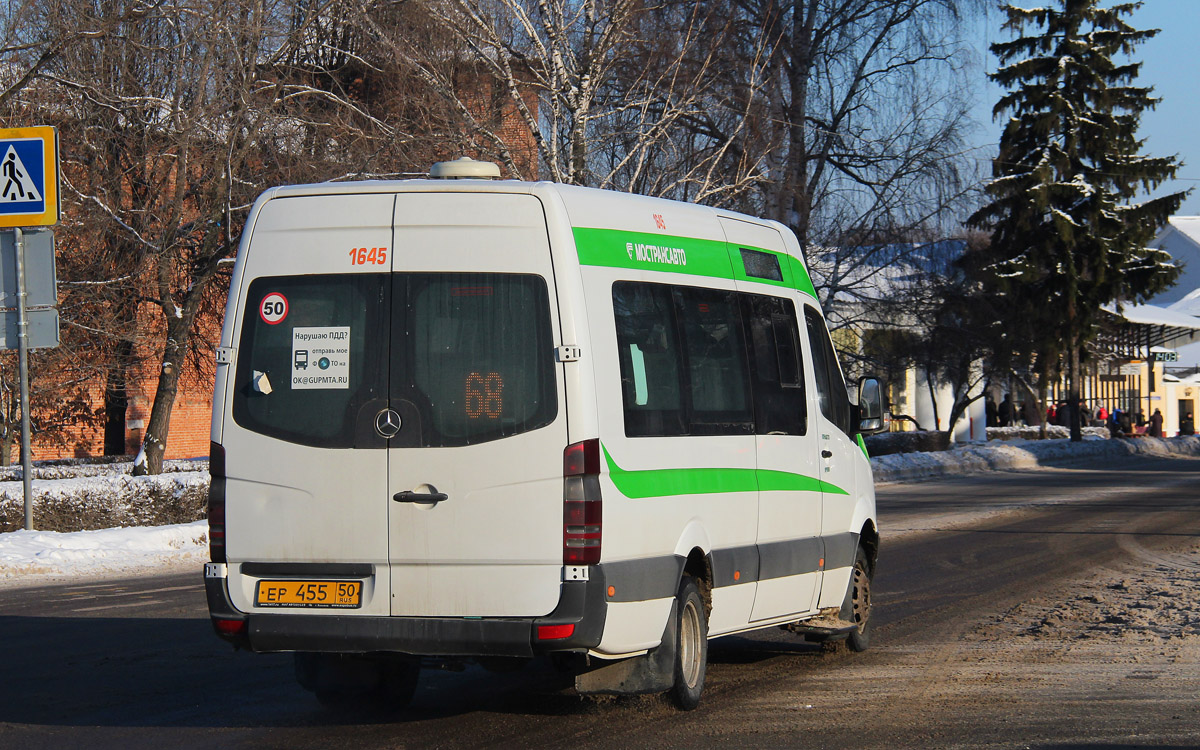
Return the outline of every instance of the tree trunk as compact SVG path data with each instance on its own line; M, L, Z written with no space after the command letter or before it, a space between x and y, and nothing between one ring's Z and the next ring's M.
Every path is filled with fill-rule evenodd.
M178 391L179 375L191 332L191 316L176 317L167 315L167 335L162 357L158 383L141 450L134 464L132 473L136 476L161 473L173 405Z
M926 380L927 388L931 401L931 405L935 422L934 429L940 432L940 419L936 394L934 377L931 370L926 369Z
M1070 347L1069 358L1069 380L1068 393L1070 436L1072 442L1082 442L1079 378L1080 376L1080 345L1078 341L1073 341Z
M1044 368L1039 374L1037 403L1036 405L1038 417L1040 425L1040 439L1047 439L1047 430L1046 407L1048 384L1047 386L1048 374Z

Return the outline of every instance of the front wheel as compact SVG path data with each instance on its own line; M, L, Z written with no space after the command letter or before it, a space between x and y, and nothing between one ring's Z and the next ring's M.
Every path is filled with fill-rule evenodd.
M849 586L842 609L842 617L854 623L856 628L847 639L847 645L852 651L861 652L869 648L871 637L871 586L872 570L865 552L860 547L857 552Z
M704 602L700 595L698 587L693 577L684 575L677 596L676 652L674 666L674 684L669 693L672 702L681 710L692 710L698 706L703 689L706 671L708 638L707 633L707 615Z

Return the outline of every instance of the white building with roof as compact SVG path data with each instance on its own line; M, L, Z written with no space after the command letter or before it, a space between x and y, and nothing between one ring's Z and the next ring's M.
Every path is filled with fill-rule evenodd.
M1174 286L1147 300L1146 312L1154 312L1154 308L1164 308L1171 314L1200 319L1200 216L1177 216L1169 219L1168 225L1148 244L1152 247L1166 251L1182 270ZM1192 338L1180 339L1168 344L1179 353L1178 365L1182 367L1200 367L1200 342Z
M1200 314L1200 216L1177 216L1169 219L1168 225L1148 245L1153 248L1164 250L1182 267L1182 271L1175 285L1147 301L1150 304L1161 307L1172 307L1190 298L1192 307L1197 308L1193 315Z

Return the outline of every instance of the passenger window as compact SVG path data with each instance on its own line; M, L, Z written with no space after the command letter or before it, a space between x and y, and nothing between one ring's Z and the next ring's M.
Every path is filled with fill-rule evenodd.
M749 434L754 430L746 347L736 293L702 288L676 287L677 303L684 334L688 389L690 396L690 433L696 435Z
M779 434L802 435L806 433L807 419L806 397L803 387L802 365L799 356L799 335L794 305L789 300L759 295L744 295L753 356L755 433L760 434Z
M717 290L619 281L612 287L626 435L630 437L696 435L752 434L754 422L744 330L736 293Z
M613 286L613 299L624 410L626 435L631 437L677 435L687 434L681 392L680 349L674 316L674 304L669 286L620 282Z
M830 338L823 321L817 312L809 307L805 307L805 314L809 340L814 360L814 373L817 384L819 406L823 414L849 436L853 436L848 395Z

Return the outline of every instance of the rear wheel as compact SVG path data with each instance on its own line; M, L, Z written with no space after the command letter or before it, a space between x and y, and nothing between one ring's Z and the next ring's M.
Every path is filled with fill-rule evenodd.
M668 693L672 701L681 710L692 710L698 706L705 680L708 642L707 633L707 615L704 603L694 578L684 575L677 597L676 654L674 668L674 685Z

